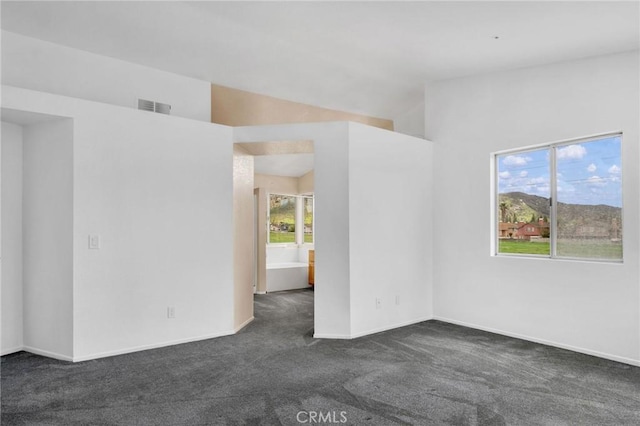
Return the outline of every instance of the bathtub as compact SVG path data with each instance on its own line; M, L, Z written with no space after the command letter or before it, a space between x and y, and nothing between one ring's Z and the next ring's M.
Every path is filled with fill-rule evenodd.
M308 264L299 262L284 262L280 263L266 264L266 291L271 292L298 289L309 287L308 280Z

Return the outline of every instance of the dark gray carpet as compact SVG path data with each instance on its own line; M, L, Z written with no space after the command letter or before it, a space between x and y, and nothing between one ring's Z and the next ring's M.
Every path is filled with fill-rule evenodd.
M640 368L444 323L432 321L350 341L313 340L313 292L305 290L256 296L256 320L237 335L75 364L52 360L23 352L2 357L2 425L286 425L328 423L387 425L405 424L500 425L640 425Z

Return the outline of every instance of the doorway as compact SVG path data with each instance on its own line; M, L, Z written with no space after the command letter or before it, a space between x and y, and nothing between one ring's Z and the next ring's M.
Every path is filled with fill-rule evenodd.
M252 294L264 294L294 289L309 288L309 250L314 250L313 237L313 203L307 200L313 200L314 166L313 142L308 140L301 141L278 141L243 143L236 143L234 149L252 157L253 163L253 192L252 275Z

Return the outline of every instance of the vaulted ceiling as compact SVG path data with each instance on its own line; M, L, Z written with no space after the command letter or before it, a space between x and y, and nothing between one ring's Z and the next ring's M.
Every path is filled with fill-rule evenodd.
M355 2L201 2L54 2L2 2L2 28L9 31L236 88L319 106L392 119L422 102L425 82L638 49L639 45L639 2L555 2L547 1L525 2L444 1L408 2L385 1Z

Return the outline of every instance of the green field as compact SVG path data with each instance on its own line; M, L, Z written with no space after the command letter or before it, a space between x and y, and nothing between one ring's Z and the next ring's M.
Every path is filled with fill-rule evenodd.
M612 242L608 240L559 240L557 244L557 253L558 257L597 259L605 259L622 260L622 246L621 242ZM550 255L550 244L547 242L533 242L517 240L499 240L499 253L504 254L517 254Z
M533 242L521 240L499 240L499 253L520 254L550 255L550 244L547 242Z
M295 232L277 232L271 231L270 233L270 237L269 242L272 243L295 243Z
M622 243L620 242L614 243L608 240L583 241L569 240L558 240L557 245L557 253L559 257L573 257L597 259L603 259L622 260Z
M270 232L269 243L295 243L295 232L277 232L272 231ZM313 243L313 235L309 233L304 233L304 243Z

